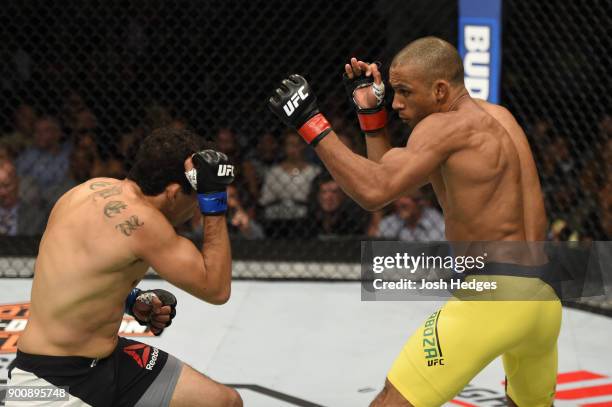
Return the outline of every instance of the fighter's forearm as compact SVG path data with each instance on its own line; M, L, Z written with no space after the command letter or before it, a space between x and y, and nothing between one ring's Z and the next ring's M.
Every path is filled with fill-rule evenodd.
M231 248L227 228L227 223L226 216L203 216L203 222L204 236L201 251L204 261L206 273L206 286L209 291L206 301L216 304L226 303L229 298L231 290L232 267L231 254Z
M315 150L335 180L348 195L366 210L374 210L379 208L386 200L384 177L381 177L381 165L352 152L341 142L332 130L316 147Z
M385 153L391 149L391 144L386 127L382 129L375 132L370 133L365 136L367 152L367 158L375 162L379 162L382 157Z

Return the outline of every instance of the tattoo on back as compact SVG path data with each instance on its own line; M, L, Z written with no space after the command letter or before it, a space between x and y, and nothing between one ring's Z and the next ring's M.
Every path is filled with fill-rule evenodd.
M112 185L110 182L100 181L98 181L91 184L90 187L91 190L94 190Z
M136 215L132 215L129 219L115 226L118 230L126 236L130 236L134 230L135 230L139 227L144 225L144 223L139 221L138 217Z
M127 205L122 201L109 201L104 207L104 213L106 217L111 218L115 215L120 214L121 210L127 208Z
M118 185L113 186L113 187L101 190L94 193L94 201L98 197L105 199L111 196L117 195L122 193L122 187Z

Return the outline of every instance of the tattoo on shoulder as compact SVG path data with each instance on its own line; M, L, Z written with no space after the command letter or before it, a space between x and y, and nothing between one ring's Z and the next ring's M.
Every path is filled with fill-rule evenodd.
M94 193L94 200L99 197L105 199L111 196L117 195L122 193L122 187L118 185L116 185L106 189L100 190Z
M134 230L135 230L139 227L144 225L144 223L140 221L136 215L132 215L129 219L115 226L117 230L118 230L126 236L130 236Z
M121 210L122 210L128 207L127 206L123 201L109 201L104 207L104 213L106 217L111 218L115 215L120 214Z
M93 183L88 187L92 190L94 190L112 185L110 182L102 181L98 181Z

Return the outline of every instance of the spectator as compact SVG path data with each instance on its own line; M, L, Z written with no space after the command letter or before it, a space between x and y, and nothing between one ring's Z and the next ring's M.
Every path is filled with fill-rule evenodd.
M78 116L80 112L88 109L83 98L75 89L69 89L64 96L63 103L61 111L60 118L65 125L68 131L72 133L76 130L79 120Z
M108 143L104 144L96 140L97 135L90 131L85 131L84 133L80 133L75 140L75 149L88 149L92 156L93 161L90 176L91 178L98 177L108 177L120 179L124 178L126 174L123 158L117 147L113 144L109 145Z
M51 116L45 116L38 119L35 124L34 131L34 142L33 146L25 150L17 159L17 171L20 176L28 175L35 179L38 184L39 189L43 192L49 188L63 181L67 174L68 170L71 147L70 143L61 143L62 133L59 124L55 118Z
M378 228L377 237L395 240L410 241L440 241L445 240L445 232L443 216L436 210L424 204L423 195L421 191L420 191L400 197L393 204L394 208L394 212L381 220Z
M547 143L543 148L543 159L539 164L539 172L548 213L551 219L563 219L574 228L580 223L581 214L575 210L575 204L578 196L575 186L577 179L577 168L571 156L567 141L563 137L553 135L547 138Z
M14 164L9 160L4 160L0 159L0 235L10 236L23 235L39 235L43 232L46 221L43 211L39 208L21 200L19 197L19 179Z
M351 200L346 196L340 187L332 177L327 172L323 172L313 180L313 188L314 204L313 210L309 218L313 221L314 231L319 238L323 238L347 235L365 235L366 226L368 225L369 214L361 209Z
M218 150L226 154L235 167L235 179L234 184L237 187L240 194L240 199L245 205L248 211L254 214L254 210L252 207L256 201L255 198L259 193L257 187L257 180L254 167L250 161L243 161L242 154L235 132L229 128L221 128L217 133L215 140L216 145Z
M580 217L579 227L581 238L593 240L602 240L604 233L601 223L600 206L600 192L608 181L609 174L612 173L612 140L609 122L611 121L608 117L603 119L600 125L600 134L598 138L599 142L588 150L588 156L584 156L583 166L579 180L580 186L575 188L577 197L576 205L573 209ZM607 142L602 149L602 143L606 143Z
M11 153L11 152L7 146L0 144L0 160L8 160L12 158L13 156Z
M12 157L16 157L25 149L31 146L33 141L34 125L37 118L36 113L31 105L23 103L15 111L13 115L13 128L11 132L3 136L0 140L0 146L5 146Z
M228 217L229 225L228 225L230 237L239 237L247 239L261 239L265 236L262 228L244 209L240 201L238 191L235 185L229 185L227 189Z
M228 228L228 232L231 238L254 239L261 239L265 237L263 229L244 209L240 201L238 191L235 185L232 184L227 187L227 198L228 210L227 214ZM201 214L198 209L188 224L179 228L179 233L190 239L197 245L201 245L202 235L202 226Z
M256 148L247 154L244 164L245 167L251 167L255 176L248 179L248 187L250 194L256 202L259 198L259 192L265 178L270 169L280 161L280 155L278 142L275 136L271 132L267 132L258 137Z
M284 142L285 159L279 164L271 168L264 181L259 202L264 209L265 231L268 237L303 237L309 229L308 208L307 202L311 189L312 181L320 172L320 168L307 162L304 157L305 144L299 135L293 131L285 133Z
M47 212L50 212L56 201L66 192L76 186L92 178L92 174L96 161L95 155L92 150L84 147L78 147L73 149L70 158L69 172L66 178L59 183L51 187L44 192L44 198L47 208Z
M139 147L146 136L144 129L141 127L130 131L122 133L118 143L118 154L124 165L126 172L130 172L131 164L134 160Z

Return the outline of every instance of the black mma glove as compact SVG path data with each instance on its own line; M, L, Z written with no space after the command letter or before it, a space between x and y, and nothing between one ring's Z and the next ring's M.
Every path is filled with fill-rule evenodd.
M198 199L201 212L205 215L223 215L227 210L227 195L226 188L234 179L234 167L229 161L228 157L223 153L213 150L203 150L192 155L192 161L194 168L185 173L187 178L198 194Z
M268 105L272 112L278 116L287 126L295 128L307 143L314 147L319 142L331 131L331 125L320 112L317 103L316 97L305 78L296 74L292 74L288 79L284 79L281 86L275 90L274 95L268 100Z
M149 290L143 291L137 288L132 289L125 302L125 313L132 316L142 325L149 325L154 316L152 306L151 309L150 314L146 319L142 319L137 316L134 311L134 306L138 303L142 303L153 306L152 305L154 296L160 300L163 306L171 306L170 320L165 324L165 328L171 325L172 321L176 314L176 309L177 301L175 296L166 290L160 289ZM164 330L155 327L151 327L154 334L157 336L161 334ZM154 331L159 329L159 332Z
M388 116L384 101L385 93L384 82L375 85L373 75L367 76L363 70L360 75L349 78L346 72L343 75L343 80L345 87L347 93L356 110L361 128L367 134L383 129L386 125ZM355 98L355 90L365 87L371 87L374 95L377 101L377 106L366 108L359 105ZM374 62L379 68L381 63Z

